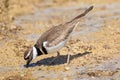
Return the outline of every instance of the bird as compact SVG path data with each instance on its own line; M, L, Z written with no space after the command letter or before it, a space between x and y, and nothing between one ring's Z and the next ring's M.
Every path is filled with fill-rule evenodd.
M28 67L29 66L31 61L32 61L37 57L41 55L55 53L57 53L57 57L58 56L60 55L59 50L64 47L68 48L67 59L67 64L69 64L70 54L69 55L70 48L71 47L67 46L67 43L70 39L72 33L77 26L79 22L79 19L84 16L90 11L93 9L93 6L91 6L88 8L82 13L76 17L69 21L63 24L60 24L56 26L54 26L44 32L43 33L36 42L33 47L27 49L24 53L24 60L26 60L26 67ZM54 58L51 62L52 62L58 57Z

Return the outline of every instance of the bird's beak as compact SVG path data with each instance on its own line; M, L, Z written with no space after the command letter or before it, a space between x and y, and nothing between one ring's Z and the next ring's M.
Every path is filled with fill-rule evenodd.
M31 59L28 59L26 62L26 67L28 68L31 61Z

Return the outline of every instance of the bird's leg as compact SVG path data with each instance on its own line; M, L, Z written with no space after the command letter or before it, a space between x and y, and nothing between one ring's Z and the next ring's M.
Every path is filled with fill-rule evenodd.
M58 58L60 54L58 50L57 53L57 58L56 56L53 60L52 58L52 62L51 60L49 64L51 64Z
M70 49L71 51L70 46L66 46L67 50L68 48L67 56L68 54L67 59L67 66L70 62ZM75 25L75 26L73 30L73 32L75 28L78 26L79 22L78 21ZM71 40L71 36L70 35L69 40Z
M68 54L67 59L67 66L70 62L70 47L68 46L65 47L68 49L67 56Z

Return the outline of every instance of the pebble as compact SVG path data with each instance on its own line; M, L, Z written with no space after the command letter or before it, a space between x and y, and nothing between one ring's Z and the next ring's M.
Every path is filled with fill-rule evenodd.
M2 40L4 38L0 36L0 40Z
M70 67L65 67L65 69L66 71L70 70Z
M14 25L11 25L10 29L13 30L11 29L16 29L18 27Z
M66 77L64 77L63 80L68 80L68 78Z
M22 77L24 77L24 74L19 75Z
M6 77L1 77L2 80Z
M2 10L0 8L0 13L2 13Z

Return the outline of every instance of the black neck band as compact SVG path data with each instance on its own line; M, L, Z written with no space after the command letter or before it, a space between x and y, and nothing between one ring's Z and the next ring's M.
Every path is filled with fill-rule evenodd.
M48 53L46 49L43 45L42 43L42 49L45 54L49 54Z
M38 55L39 56L43 54L37 46L36 44L33 46L37 49Z

